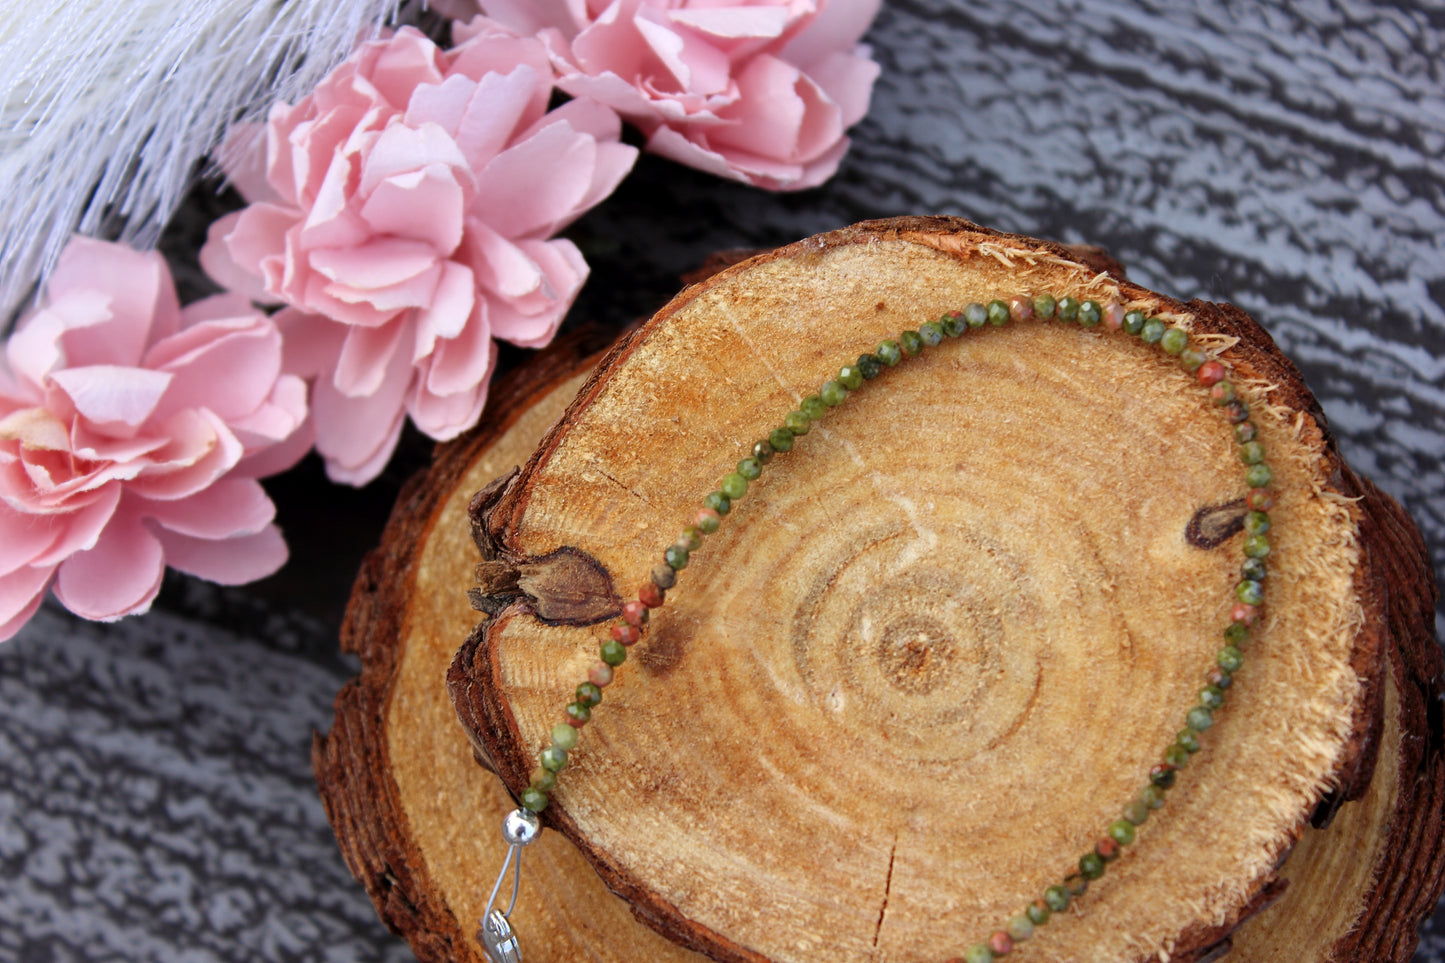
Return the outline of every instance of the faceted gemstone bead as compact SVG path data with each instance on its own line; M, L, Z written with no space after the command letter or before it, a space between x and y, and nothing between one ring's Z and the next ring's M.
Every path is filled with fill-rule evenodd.
M1223 706L1225 699L1223 691L1216 686L1210 685L1202 689L1199 697L1200 705L1212 710L1220 708Z
M1250 440L1241 444L1238 452L1241 462L1247 465L1254 465L1263 461L1265 456L1264 448L1258 441Z
M1134 826L1141 825L1147 821L1149 810L1148 806L1140 799L1135 799L1126 804L1123 811L1124 818Z
M588 675L588 681L600 689L610 685L615 677L614 667L600 660L590 668ZM579 702L578 704L585 708L587 707Z
M1176 742L1167 748L1163 755L1163 760L1165 764L1181 769L1187 765L1189 757L1187 750Z
M878 377L882 372L884 365L875 355L866 353L858 358L856 363L865 380L872 380Z
M1077 317L1078 323L1083 326L1090 327L1098 325L1102 318L1102 308L1096 301L1086 300L1080 305Z
M1231 404L1235 399L1235 390L1233 384L1228 381L1220 381L1210 388L1210 399L1214 405L1222 407Z
M650 608L657 608L664 604L666 591L652 582L643 586L638 593L638 599Z
M1160 340L1160 346L1167 354L1177 356L1181 354L1189 342L1187 330L1176 326L1171 326L1165 331Z
M1043 899L1037 899L1030 903L1025 912L1029 919L1036 927L1047 924L1051 915L1051 906Z
M1236 597L1239 601L1249 605L1259 605L1263 600L1263 589L1261 583L1249 580L1238 582L1235 591Z
M1055 312L1057 302L1053 296L1046 294L1036 296L1033 300L1033 308L1036 315L1042 319L1049 319L1053 317Z
M623 644L614 639L609 639L600 646L600 657L603 662L614 667L622 664L626 661L627 653Z
M1234 432L1236 442L1242 445L1254 441L1257 435L1257 430L1255 425L1250 422L1246 421L1235 425Z
M1247 470L1245 476L1246 483L1252 488L1265 488L1273 481L1273 473L1267 464L1262 462L1250 466Z
M1244 522L1244 530L1251 535L1266 534L1270 529L1270 519L1268 513L1257 511L1251 511L1246 516Z
M807 434L811 427L812 419L804 412L800 410L795 410L788 413L784 418L783 426L795 437Z
M1017 297L1010 300L1009 305L1011 318L1015 321L1026 321L1032 318L1034 313L1033 305L1031 300L1023 297Z
M1121 852L1119 844L1111 837L1107 837L1102 838L1096 843L1094 853L1098 856L1106 863L1111 862L1118 858Z
M1244 554L1251 558L1266 558L1271 550L1267 535L1249 535L1244 541L1243 550Z
M690 558L690 553L685 547L675 544L664 550L664 559L668 566L676 571L680 571L686 567Z
M842 404L847 396L847 389L839 382L835 380L829 380L820 387L819 395L825 404L830 407L836 407Z
M1231 424L1238 424L1248 419L1249 415L1249 407L1243 402L1237 398L1224 407L1226 418Z
M827 406L819 395L814 394L804 398L799 405L799 410L812 421L818 421L826 414Z
M989 316L987 308L981 303L971 303L964 308L964 318L969 328L974 329L983 327L988 321Z
M1059 884L1046 889L1043 898L1049 910L1055 913L1066 911L1070 901L1069 891Z
M1247 506L1253 510L1266 512L1274 507L1274 500L1271 492L1263 488L1255 488L1248 492L1246 499Z
M1249 631L1248 626L1241 622L1232 622L1223 632L1224 637L1232 645L1239 646L1243 644L1248 638Z
M1122 331L1125 314L1124 306L1120 302L1112 301L1104 307L1104 323L1106 328L1111 331Z
M1161 763L1151 767L1149 774L1150 781L1156 787L1167 790L1173 786L1177 777L1177 769L1170 765Z
M1136 310L1127 312L1124 317L1123 324L1123 331L1128 334L1133 335L1139 335L1142 331L1147 318L1146 314L1140 311Z
M613 623L610 632L611 637L623 645L633 645L640 639L641 635L639 628L624 622Z
M1072 323L1077 320L1080 305L1078 300L1072 297L1067 296L1058 300L1056 313L1060 321L1065 322Z
M1195 731L1186 727L1179 732L1176 737L1176 744L1184 748L1186 752L1193 754L1198 752L1202 746Z
M1186 717L1186 723L1189 728L1197 732L1204 732L1213 725L1213 716L1211 710L1204 707L1200 706L1191 709Z
M1238 602L1231 607L1231 620L1243 623L1248 626L1253 626L1257 620L1258 616L1258 611L1256 606L1246 603Z
M594 707L602 701L602 694L601 689L596 683L586 682L579 685L576 690L576 701L580 704L589 708Z
M630 600L622 606L621 616L626 623L639 628L649 621L650 611L637 600Z
M1246 558L1241 567L1241 574L1243 578L1258 581L1264 580L1267 575L1267 568L1266 564L1262 559L1252 558Z
M1007 956L1013 950L1013 940L1007 931L997 931L989 936L988 946L995 957Z
M755 480L761 475L762 464L753 458L749 457L740 460L736 466L736 471L746 479L750 481Z
M1220 667L1232 673L1239 671L1243 664L1243 652L1231 646L1226 646L1220 650L1217 656L1217 662Z
M1009 920L1007 926L1008 934L1014 942L1024 942L1034 935L1035 925L1026 912L1012 916Z
M1072 898L1077 898L1083 896L1087 891L1090 880L1079 872L1067 874L1062 883Z
M1228 689L1232 684L1232 674L1226 671L1222 668L1216 665L1208 670L1205 677L1208 684L1217 688L1222 692Z
M1201 365L1197 372L1197 378L1200 384L1205 387L1211 387L1224 379L1227 373L1223 364L1214 360L1210 360Z
M1154 316L1145 321L1140 336L1142 341L1149 344L1156 344L1161 341L1167 328L1166 323L1161 319Z
M1192 347L1186 347L1179 355L1180 360L1185 369L1192 372L1198 370L1206 361L1207 357L1203 352L1196 348Z
M772 457L776 451L768 440L762 440L753 445L751 451L752 457L756 458L759 462L766 464Z
M539 767L532 774L529 783L530 787L545 793L549 793L555 788L557 780L557 774Z
M967 328L966 322L962 314L957 312L951 312L943 315L938 322L945 335L949 337L959 337Z
M715 491L704 497L704 506L713 510L720 516L725 516L731 511L731 500L719 491ZM778 448L769 442L770 446L777 450L787 451L787 448ZM791 448L791 433L789 433L788 444Z
M651 572L651 583L658 588L665 590L674 587L676 583L676 570L664 563L654 567ZM645 602L639 594L639 600ZM656 606L647 606L651 608Z
M898 341L886 340L879 344L874 353L886 366L896 366L902 359L902 352Z
M720 525L720 514L710 508L705 508L700 510L694 518L694 525L698 531L706 535L715 533Z
M943 332L940 326L935 322L928 322L921 325L918 330L920 336L924 344L931 347L940 344L943 338Z
M539 761L542 768L555 772L559 771L567 764L568 752L553 745L541 751L539 755Z
M521 807L529 812L540 813L547 807L549 800L547 793L532 787L522 790L519 798Z
M844 387L850 390L857 390L862 387L864 379L861 371L854 365L845 365L840 368L837 379Z
M741 474L735 472L727 475L722 479L719 488L722 493L731 500L736 500L742 497L747 492L748 482Z
M578 742L578 733L574 727L566 723L560 723L552 727L550 734L552 744L565 751L569 751L575 748Z
M579 703L571 702L564 709L565 722L577 728L584 726L590 720L591 714L590 708ZM594 673L589 672L589 677Z
M687 526L679 536L675 544L689 552L694 551L701 547L702 541L702 534L693 526Z
M972 945L965 950L962 958L964 963L991 963L994 959L994 955L987 945L981 943Z
M1002 326L1008 323L1010 316L1008 305L1001 300L997 300L990 301L987 307L987 316L989 324L996 326Z
M1165 794L1163 790L1153 785L1148 785L1139 793L1139 799L1144 802L1147 807L1152 810L1156 810L1163 807L1165 803Z

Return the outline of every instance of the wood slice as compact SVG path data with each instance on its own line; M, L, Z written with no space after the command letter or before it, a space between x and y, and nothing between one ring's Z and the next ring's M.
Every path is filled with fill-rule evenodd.
M943 960L1066 873L1134 791L1178 726L1215 651L1238 561L1240 469L1225 424L1177 368L1121 336L1031 323L970 334L894 371L837 411L773 465L694 560L596 714L546 815L555 832L530 849L519 919L528 959L692 959L624 916L626 908L674 942L722 960ZM1138 841L1079 905L1013 954L1019 960L1196 960L1234 944L1233 960L1406 959L1440 884L1442 772L1432 588L1418 535L1399 509L1343 466L1297 373L1253 323L1228 307L1172 302L1103 273L1063 248L951 221L913 219L862 225L751 260L689 290L608 356L520 473L477 503L487 619L452 663L450 683L475 748L517 792L560 707L596 653L597 618L613 611L740 452L841 364L901 329L980 297L1048 290L1117 297L1177 319L1234 365L1280 478L1268 618L1208 743ZM495 826L511 803L452 733L439 678L448 650L473 622L461 597L478 559L461 541L468 495L519 460L562 404L555 393L504 432L450 448L403 503L353 596L346 639L363 656L363 676L338 699L337 725L313 753L322 791L347 859L383 913L425 959L480 959L470 935L502 854Z

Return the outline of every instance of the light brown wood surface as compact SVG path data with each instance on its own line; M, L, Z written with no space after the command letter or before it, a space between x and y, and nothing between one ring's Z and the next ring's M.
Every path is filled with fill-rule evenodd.
M778 459L692 563L587 729L547 818L557 829L530 851L520 920L529 959L670 959L688 956L625 916L629 907L670 938L724 960L944 960L1063 875L1129 798L1179 725L1213 657L1239 560L1238 534L1211 548L1188 536L1191 521L1229 519L1244 486L1226 424L1175 364L1117 334L1029 323L968 334L884 375ZM1196 959L1291 882L1283 897L1235 937L1235 959L1352 959L1374 919L1393 960L1440 875L1438 824L1417 814L1439 795L1439 746L1421 742L1429 674L1427 583L1407 519L1339 462L1293 369L1247 318L1205 304L1179 305L1095 272L1059 248L938 220L867 225L745 264L689 290L605 360L529 461L525 458L573 385L554 391L499 435L444 456L353 601L352 638L368 667L316 757L324 794L351 864L425 959L475 959L468 939L502 852L494 827L510 802L452 727L438 679L451 650L475 622L461 597L477 559L463 524L469 494L520 461L528 462L485 513L488 537L515 566L566 548L596 560L616 585L599 606L631 592L706 490L805 393L882 338L975 299L1041 291L1121 298L1182 323L1235 366L1280 479L1267 620L1218 726L1138 841L1078 906L1012 955L1011 960ZM595 653L598 626L543 625L524 594L468 641L451 672L459 710L509 787L524 785L536 749ZM1329 830L1306 828L1323 801L1340 807ZM1389 864L1420 885L1382 886ZM1412 864L1399 858L1402 836L1417 838Z

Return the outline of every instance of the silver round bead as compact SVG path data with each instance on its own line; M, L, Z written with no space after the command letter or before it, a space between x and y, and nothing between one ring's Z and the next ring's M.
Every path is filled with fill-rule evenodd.
M536 839L540 833L542 828L537 814L524 809L519 808L508 814L504 819L502 831L505 841L511 845L527 845Z

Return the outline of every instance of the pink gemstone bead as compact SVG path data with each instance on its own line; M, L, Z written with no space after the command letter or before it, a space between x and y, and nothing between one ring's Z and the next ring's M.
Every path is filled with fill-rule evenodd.
M1198 368L1197 377L1202 386L1211 387L1224 379L1227 373L1224 365L1217 361L1207 361Z
M1013 320L1018 321L1024 321L1032 318L1034 312L1031 300L1024 298L1014 298L1009 302L1010 314Z
M622 606L622 618L630 625L639 628L649 620L649 611L643 603L637 600L630 600Z
M1231 610L1231 621L1242 623L1248 626L1252 626L1256 623L1258 616L1258 611L1256 606L1251 605L1244 603L1236 603Z
M996 931L989 937L988 944L989 948L996 957L1008 955L1013 950L1013 941L1006 931Z
M634 645L641 637L640 629L633 625L623 622L617 622L612 625L610 631L611 637L625 646Z
M604 662L599 661L589 670L588 677L589 681L600 688L604 688L612 682L614 677L614 671L613 667Z
M1125 314L1125 309L1123 303L1112 301L1106 305L1104 312L1104 319L1106 327L1113 332L1121 330Z

